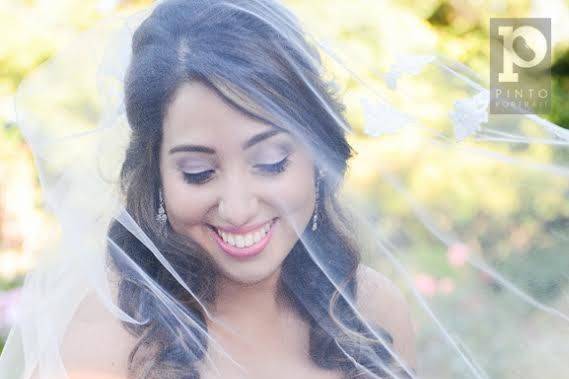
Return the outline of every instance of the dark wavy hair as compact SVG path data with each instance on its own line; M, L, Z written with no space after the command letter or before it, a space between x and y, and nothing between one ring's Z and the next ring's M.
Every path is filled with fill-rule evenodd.
M206 252L194 241L173 231L169 225L163 231L155 219L158 209L158 193L160 186L159 155L165 111L177 89L185 82L199 81L215 91L230 105L252 117L266 120L266 113L285 115L302 127L310 145L324 155L340 178L325 177L319 190L323 206L317 231L306 229L283 262L279 283L279 294L310 326L310 358L320 367L344 372L346 378L366 377L368 371L380 377L386 376L385 367L393 368L393 358L374 334L379 333L384 341L392 342L391 336L378 326L372 331L359 319L347 301L355 301L357 292L356 273L361 259L348 212L341 209L335 196L349 160L354 153L345 136L344 106L337 98L333 83L325 81L320 74L320 56L306 40L292 14L275 1L167 0L158 5L136 30L132 40L132 57L125 80L125 103L131 135L120 177L127 212L154 243L183 281L184 287L144 244L119 221L114 220L109 227L109 255L111 266L118 275L118 304L128 314L146 322L139 325L125 322L124 327L139 340L129 356L129 375L139 378L200 378L196 365L207 352L207 327L202 307L184 286L203 302L214 302L219 271ZM342 285L342 295L309 254L305 243L326 252L325 271ZM141 280L141 271L171 298L158 297L146 279ZM261 18L243 10L253 8ZM330 109L323 108L322 98Z

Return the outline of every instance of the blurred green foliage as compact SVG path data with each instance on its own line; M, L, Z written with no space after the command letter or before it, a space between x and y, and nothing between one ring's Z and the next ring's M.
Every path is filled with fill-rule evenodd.
M443 37L440 41L439 47L441 51L462 61L483 72L487 72L487 67L489 60L489 17L528 17L532 2L528 0L502 2L501 9L496 6L497 2L493 2L488 0L475 2L446 0L442 1L430 1L431 7L426 7L425 1L402 0L412 9L417 9L421 3L427 20L437 31ZM554 47L551 70L552 80L552 111L542 116L565 128L569 128L569 41L565 41ZM455 43L464 46L458 55L451 48Z
M285 2L293 7L317 32L326 37L334 38L345 56L351 56L350 64L354 67L368 72L383 65L391 58L390 54L397 49L429 53L435 52L441 55L464 63L473 68L488 87L489 83L490 41L489 31L490 17L532 17L532 6L535 2L528 0L510 0L504 1L482 0L398 0L388 1L360 0L347 3L341 0L289 0ZM552 108L550 112L541 116L565 128L569 128L568 114L569 110L569 39L559 41L553 48L551 73L552 77ZM346 89L352 89L355 83L348 78L345 83Z

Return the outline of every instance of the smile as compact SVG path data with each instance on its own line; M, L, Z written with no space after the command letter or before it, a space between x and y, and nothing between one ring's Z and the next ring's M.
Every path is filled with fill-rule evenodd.
M258 254L263 250L270 240L277 218L275 218L252 230L249 230L245 233L234 233L223 229L210 226L218 246L226 253L234 257L250 257Z

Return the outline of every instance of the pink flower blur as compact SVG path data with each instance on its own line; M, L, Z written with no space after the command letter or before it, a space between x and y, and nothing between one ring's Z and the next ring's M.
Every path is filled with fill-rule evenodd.
M415 285L418 290L423 294L427 296L432 296L436 294L437 290L437 283L436 279L427 274L421 273L415 276Z
M464 265L468 259L469 255L470 255L468 246L462 243L454 243L448 247L447 254L447 258L450 265L456 267L460 267Z

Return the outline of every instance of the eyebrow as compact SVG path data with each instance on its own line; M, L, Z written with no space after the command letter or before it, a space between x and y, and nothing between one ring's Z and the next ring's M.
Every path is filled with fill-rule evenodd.
M270 129L272 130L265 131L255 135L246 141L242 145L242 149L245 150L251 147L256 144L261 142L271 137L280 133L288 133L288 131L281 129ZM211 147L200 145L196 145L187 144L183 145L179 145L174 147L169 150L169 155L177 152L197 152L209 154L215 154L215 150Z

